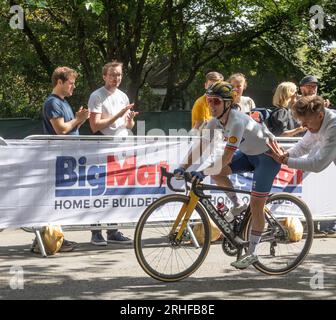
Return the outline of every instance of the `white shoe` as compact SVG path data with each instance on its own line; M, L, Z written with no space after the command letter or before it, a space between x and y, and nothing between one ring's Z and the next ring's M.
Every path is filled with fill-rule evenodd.
M245 210L246 210L248 206L249 205L245 203L243 204L242 204L238 206L234 206L230 208L229 212L235 217L239 215Z

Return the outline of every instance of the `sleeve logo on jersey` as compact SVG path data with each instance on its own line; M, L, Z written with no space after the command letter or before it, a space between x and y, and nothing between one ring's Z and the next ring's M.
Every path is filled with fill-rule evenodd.
M237 143L238 139L238 138L234 136L230 136L228 140L230 144L231 143L233 144Z

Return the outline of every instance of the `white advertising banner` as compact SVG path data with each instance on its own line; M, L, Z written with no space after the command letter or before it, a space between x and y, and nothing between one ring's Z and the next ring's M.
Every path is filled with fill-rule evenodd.
M0 228L31 226L39 226L48 224L75 225L106 223L121 223L136 222L146 207L158 198L170 192L165 183L160 187L160 166L173 171L182 160L195 137L149 137L142 140L131 137L118 142L111 140L64 140L7 140L8 145L0 145ZM324 172L317 174L298 171L283 167L274 182L273 192L286 191L300 196L309 206L315 219L319 217L334 217L336 210L332 181L336 181L336 167L332 164ZM231 176L236 187L245 190L251 190L251 174ZM219 197L223 197L223 193L213 192L212 202L216 203Z

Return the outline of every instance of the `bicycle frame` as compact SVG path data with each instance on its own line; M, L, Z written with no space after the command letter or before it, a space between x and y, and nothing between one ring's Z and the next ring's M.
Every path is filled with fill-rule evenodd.
M222 187L197 183L189 173L184 173L183 177L186 185L186 189L176 189L170 184L174 174L161 167L161 186L165 178L170 190L181 193L186 191L186 195L166 195L149 206L142 215L135 230L135 251L138 261L145 272L157 280L169 282L181 280L195 272L203 262L208 252L211 242L211 232L209 220L213 222L223 234L222 248L224 252L230 256L235 256L239 259L249 244L249 232L253 222L250 206L240 215L230 222L217 211L216 207L211 201L211 195L203 194L205 190L234 191L238 193L252 195L249 191L236 190L232 188ZM260 260L253 264L256 269L268 275L283 275L293 270L300 265L308 253L312 243L314 227L309 209L303 201L296 197L287 193L269 194L264 211L266 221L260 242L266 243L260 246ZM299 216L305 223L299 231L298 237L291 238L289 229L281 220L288 207L281 208L282 201L288 201L292 206L288 212L289 216ZM280 204L279 212L277 209L278 200ZM157 221L153 229L152 221Z
M209 199L211 196L203 194L203 191L208 190L218 190L226 192L234 192L248 194L252 193L248 191L238 190L226 187L222 187L204 184L197 184L192 181L192 186L189 195L190 199L189 203L182 206L170 232L171 235L175 233L180 223L181 223L181 227L179 229L175 238L176 240L180 240L187 226L187 224L198 202L200 202L212 220L223 234L238 250L248 246L248 241L245 241L236 234L233 229L233 225L228 222L225 218L218 214L218 212ZM170 180L173 176L173 175L167 172L165 168L161 167L161 185L162 183L163 177L167 177L167 183L169 188L174 191L180 192L185 190L180 189L176 189L171 185ZM247 220L249 216L245 215L243 220ZM249 206L246 211L249 212ZM187 186L186 190L190 189Z

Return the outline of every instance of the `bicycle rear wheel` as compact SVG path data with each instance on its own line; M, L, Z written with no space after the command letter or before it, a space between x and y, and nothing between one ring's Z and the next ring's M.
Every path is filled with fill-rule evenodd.
M177 232L170 234L173 225L183 205L188 203L190 198L184 195L173 194L162 197L149 206L142 215L136 227L134 239L135 252L138 262L145 272L152 277L158 280L168 282L178 281L187 277L197 270L204 260L208 252L210 245L210 224L206 212L200 204L197 204L189 220L187 229L184 232L180 240L176 240L176 236ZM181 225L181 222L176 230L178 231Z
M314 230L313 222L310 211L306 204L299 198L290 194L284 193L278 193L270 196L265 205L265 226L260 243L257 248L259 262L255 263L254 267L265 274L272 275L280 275L285 274L293 270L302 263L309 251L313 240ZM251 213L243 232L244 239L248 239L251 226ZM297 230L288 225L288 221L295 223Z

